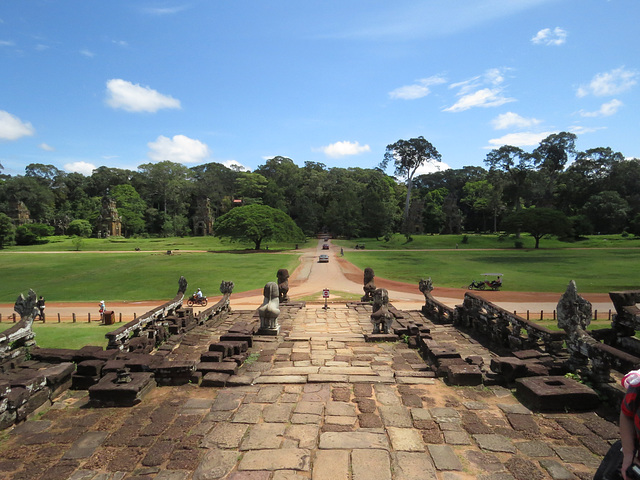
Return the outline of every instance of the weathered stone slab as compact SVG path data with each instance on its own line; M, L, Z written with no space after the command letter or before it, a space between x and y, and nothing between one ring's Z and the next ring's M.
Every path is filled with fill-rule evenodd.
M573 474L558 462L554 460L548 459L543 459L539 461L541 466L545 469L554 480L572 480L576 478Z
M153 374L149 372L131 372L131 381L128 383L116 383L117 373L108 373L95 385L89 387L89 396L91 400L107 406L132 406L140 402L143 397L156 385Z
M74 459L89 458L94 452L104 441L109 434L107 431L92 431L86 433L73 443L70 449L66 451L62 458L65 459Z
M259 404L242 404L239 408L233 417L231 422L238 423L244 423L255 424L259 422L262 414L262 410L263 406Z
M392 456L392 463L394 475L394 480L437 480L437 474L429 454L425 453L409 452L395 452Z
M389 443L386 434L369 432L355 431L357 432L325 432L320 435L319 449L380 449L389 450Z
M312 480L349 480L349 452L345 450L318 450L315 457Z
M462 464L457 456L451 447L447 445L428 445L428 449L437 470L462 470L463 468Z
M324 366L319 368L319 372L316 373L325 374L348 375L378 375L369 367L330 367Z
M572 410L584 411L596 409L600 402L599 398L594 390L570 378L562 376L547 376L543 377L531 377L516 379L516 394L526 406L536 411L561 411Z
M198 466L193 475L193 480L215 480L225 477L236 465L238 455L237 451L231 450L221 450L215 449L208 452Z
M389 453L383 450L366 450L356 449L351 453L353 480L392 480L391 469L391 463Z
M307 383L307 375L299 375L277 376L262 375L256 379L254 383L257 384L302 384Z
M513 443L505 436L497 434L476 434L472 436L481 449L489 451L500 452L515 453L516 449Z
M285 430L285 425L277 423L265 423L251 426L249 432L243 440L240 446L241 451L264 449L278 449L282 442Z
M315 366L297 367L283 367L273 368L267 372L265 372L265 375L272 376L281 376L300 375L317 374L320 368L321 367Z
M310 471L310 454L309 450L305 449L287 448L289 449L282 449L270 450L267 456L264 451L254 450L246 452L238 465L238 470L242 471L245 470L285 470L306 471Z
M226 386L226 384L231 375L226 373L214 372L207 372L202 379L200 386L204 388L222 387Z
M385 406L383 405L378 407L382 420L385 426L390 427L411 428L413 424L409 409L403 406Z
M408 377L403 374L407 372L402 372L402 377L397 372L396 377L396 381L398 384L417 385L432 385L436 382L434 378L426 377Z
M482 373L480 369L477 365L461 364L459 365L451 365L447 367L447 380L450 385L463 386L473 386L482 384Z
M308 374L308 383L347 383L349 378L347 375L325 374Z
M411 428L386 427L386 429L389 435L391 441L392 447L395 451L418 452L422 452L426 449L421 435L418 430Z
M293 410L294 404L273 404L271 405L267 405L263 410L263 418L264 422L271 423L285 423L289 421Z
M246 424L237 424L222 422L216 425L211 432L204 437L201 442L201 446L205 448L237 449L249 426Z

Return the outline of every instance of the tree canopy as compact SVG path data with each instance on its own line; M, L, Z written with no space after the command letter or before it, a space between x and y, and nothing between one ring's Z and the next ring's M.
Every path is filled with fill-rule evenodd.
M215 235L219 237L227 237L233 240L243 240L253 242L256 250L260 250L263 241L290 242L300 242L304 240L304 235L302 231L287 214L277 209L265 205L253 204L235 208L218 218L214 225Z

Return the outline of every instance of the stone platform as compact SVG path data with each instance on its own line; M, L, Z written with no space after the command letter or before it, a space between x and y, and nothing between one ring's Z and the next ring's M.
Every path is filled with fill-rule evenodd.
M416 351L403 342L365 342L365 333L370 332L369 313L357 309L333 306L328 310L312 307L287 310L280 316L281 330L279 336L255 336L247 359L226 387L209 387L192 384L155 388L133 408L90 408L87 391L65 392L45 413L8 431L0 441L0 479L90 480L153 479L159 480L216 479L239 480L494 480L591 479L608 445L619 437L617 427L592 413L535 414L521 405L510 390L497 386L451 386L436 378ZM196 327L167 357L183 360L196 360L235 322L252 320L254 311L237 311L217 327ZM434 341L445 347L453 347L464 357L474 355L488 368L494 355L450 326L431 325L419 312L403 312L407 317L428 325Z

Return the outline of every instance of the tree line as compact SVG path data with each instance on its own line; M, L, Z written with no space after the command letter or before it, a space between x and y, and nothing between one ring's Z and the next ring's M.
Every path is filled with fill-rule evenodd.
M0 175L0 235L6 244L18 234L15 227L16 205L20 202L26 206L33 224L28 230L41 230L37 234L95 234L103 196L115 199L124 236L185 236L194 233L193 219L199 201L208 197L214 217L220 217L238 205L265 205L285 212L306 235L326 232L345 237L383 237L399 231L409 236L419 233L493 232L501 230L531 231L532 209L539 216L555 216L554 227L546 226L544 232L578 236L595 233L640 233L640 160L627 158L608 147L577 151L575 147L576 135L561 131L549 136L530 152L514 146L503 146L487 153L483 167L471 166L415 176L417 166L441 160L436 148L423 138L401 140L388 146L380 165L370 168L329 168L322 163L306 162L300 167L290 158L279 156L270 159L250 173L212 162L190 168L168 161L140 165L136 171L100 166L90 176L65 172L52 165L29 164L24 175ZM396 178L383 172L390 163L394 165Z

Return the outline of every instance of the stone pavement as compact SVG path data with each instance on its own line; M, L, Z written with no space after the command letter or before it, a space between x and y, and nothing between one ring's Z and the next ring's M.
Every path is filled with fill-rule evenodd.
M362 334L372 331L366 308L331 307L328 311L318 307L282 308L280 337L255 337L249 359L239 371L237 386L209 388L192 385L156 388L137 406L130 408L87 408L87 392L67 392L49 409L0 437L0 479L85 480L154 479L158 480L213 479L244 480L457 480L476 479L487 480L590 479L611 442L618 438L617 427L593 414L535 414L526 409L504 387L448 387L432 373L417 352L404 343L366 343ZM492 353L450 326L432 325L417 312L403 312L416 321L427 323L437 344L454 346L463 355L481 355L488 366ZM238 311L217 327L197 327L172 354L195 358L234 321L252 319L253 311Z

